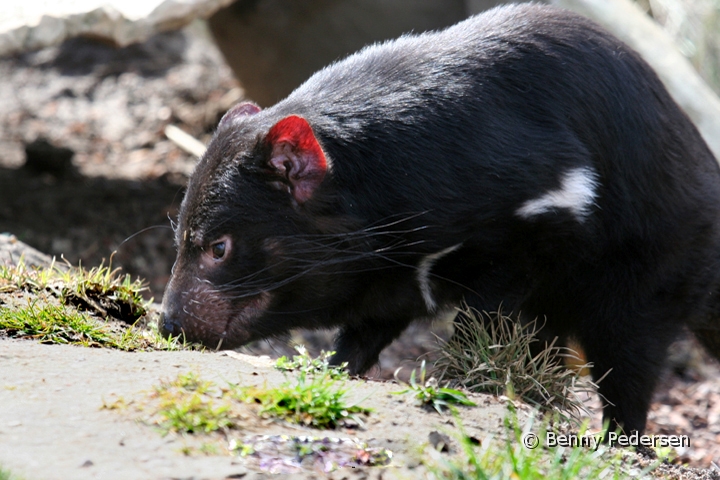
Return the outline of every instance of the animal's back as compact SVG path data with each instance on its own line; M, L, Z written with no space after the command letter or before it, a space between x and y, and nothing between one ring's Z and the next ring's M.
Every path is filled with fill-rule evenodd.
M691 123L667 94L654 72L633 51L588 20L571 13L534 5L515 5L474 17L446 30L375 45L321 71L273 109L277 112L298 112L310 119L322 144L328 150L337 179L348 179L346 187L355 190L354 207L362 210L363 199L385 192L387 208L372 213L379 217L393 213L409 194L424 198L423 209L438 211L436 222L461 221L471 215L475 221L495 221L498 216L513 217L519 198L530 199L552 185L560 186L560 173L583 166L592 169L601 181L600 185L615 202L606 212L598 211L607 232L621 224L640 224L658 209L672 209L657 189L682 192L688 204L716 204L718 165ZM703 193L687 199L688 184L702 185ZM650 191L638 189L631 182L646 182L650 176L655 183ZM403 172L414 170L410 186L403 183ZM686 211L670 212L680 220L688 219ZM377 205L367 205L369 213Z

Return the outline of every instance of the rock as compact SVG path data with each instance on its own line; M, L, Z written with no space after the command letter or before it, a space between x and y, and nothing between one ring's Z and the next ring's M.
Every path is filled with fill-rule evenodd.
M25 265L29 267L46 267L52 264L52 259L48 256L20 241L13 235L4 232L0 236L0 265L17 265L22 257Z
M209 24L220 49L245 90L248 97L262 106L270 106L286 96L317 70L373 42L394 38L404 33L439 29L461 21L470 13L464 0L304 0L239 0L233 4L219 11L209 19ZM498 3L492 0L479 0L480 3Z
M182 27L197 18L206 18L234 0L149 0L141 1L103 0L24 0L20 1L5 1L0 8L0 56L19 53L51 46L76 36L88 36L105 40L121 46L146 40L156 33Z
M429 443L437 450L441 452L448 453L452 453L452 442L449 436L434 430L429 433L428 438Z

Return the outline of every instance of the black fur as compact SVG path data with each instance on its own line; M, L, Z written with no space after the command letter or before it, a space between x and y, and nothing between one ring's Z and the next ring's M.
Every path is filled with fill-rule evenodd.
M449 249L432 267L428 285L439 308L465 302L480 310L504 309L546 319L545 331L564 338L575 337L584 348L596 378L613 369L600 385L600 392L611 404L605 407L604 416L630 430L644 430L648 404L668 346L685 324L716 339L704 341L720 355L717 314L720 249L720 168L694 126L673 101L655 74L638 55L592 22L571 13L543 6L522 5L498 8L440 32L407 37L368 48L321 71L276 106L250 115L230 115L224 120L189 183L178 224L178 257L164 301L163 330L227 349L298 327L317 328L341 326L334 362L348 361L351 372L364 372L376 362L380 351L414 320L436 314L423 297L416 276L425 256ZM270 148L263 140L272 126L290 114L306 118L330 163L329 171L308 202L296 202L268 166ZM557 208L525 218L517 213L525 203L562 187L563 176L571 171L592 172L596 196L581 217L568 208ZM211 260L207 249L221 238L228 239L229 254L220 260Z

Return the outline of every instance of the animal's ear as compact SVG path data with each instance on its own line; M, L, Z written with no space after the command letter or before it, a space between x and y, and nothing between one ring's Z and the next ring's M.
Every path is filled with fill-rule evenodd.
M248 102L243 102L236 105L226 112L220 121L218 126L221 126L239 117L253 115L261 111L260 107L252 103Z
M288 186L291 194L298 204L302 204L311 198L314 192L322 182L327 172L327 163L325 155L310 125L304 118L293 115L280 120L272 127L265 138L265 142L270 148L271 153L268 165L275 173L284 178L284 184Z

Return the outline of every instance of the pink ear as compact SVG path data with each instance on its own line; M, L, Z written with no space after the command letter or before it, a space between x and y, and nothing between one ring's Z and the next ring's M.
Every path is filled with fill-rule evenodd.
M236 105L226 112L218 124L221 126L227 123L232 120L242 116L246 116L253 115L261 111L260 107L252 103L248 102L244 102Z
M311 198L315 190L322 182L327 171L327 164L325 156L309 124L304 118L293 115L281 120L271 128L264 141L272 147L272 151L269 165L280 175L289 181L292 194L298 204L302 204Z

